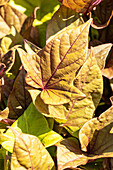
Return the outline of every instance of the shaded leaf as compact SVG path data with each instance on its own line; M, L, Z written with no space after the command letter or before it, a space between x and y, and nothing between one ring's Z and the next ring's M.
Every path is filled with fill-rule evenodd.
M10 92L11 93L13 86L14 80L14 76L13 79L11 79L6 76L5 76L1 79L3 79L4 83L2 86L2 92L5 96L9 96Z
M38 28L34 27L33 26L33 22L35 18L36 20L36 11L40 8L36 7L38 8L35 8L33 12L24 22L21 29L20 33L23 37L23 38L28 40L34 43L39 46L40 45L39 42L40 42L39 39L39 33Z
M107 22L110 16L113 9L113 1L111 0L103 0L96 8L96 10L94 12L95 14L101 22L103 24Z
M25 80L25 74L26 74L24 70L25 69L22 69L16 79L14 84L13 89L9 96L7 105L9 109L9 118L11 118L15 119L19 117L26 109L30 103L31 101L30 95L29 94L25 88L26 85Z
M39 47L27 40L24 40L25 43L28 44L28 47L30 46L30 48L29 48L29 53L31 52L31 54L35 54L33 52L38 53L41 50L41 48L39 48ZM28 50L28 48L27 49ZM33 52L32 52L33 51Z
M75 11L79 13L86 13L90 12L93 8L94 7L98 5L102 0L86 0L88 1L81 0L77 1L79 0L59 0L61 3L69 8L70 8Z
M3 75L9 71L13 65L15 60L15 49L11 49L13 50L9 50L5 55L1 56L0 72L0 78L4 76Z
M78 26L83 23L83 21L82 17L79 17L81 16L77 13L66 7L62 5L58 10L56 13L55 11L55 13L49 22L48 27L47 25L46 38L47 39L61 30L69 25L73 22L76 21L75 26Z
M66 28L65 28L55 36L54 37L41 51L39 51L38 55L29 55L28 53L26 58L26 54L23 50L19 49L18 49L22 62L27 72L26 81L29 85L35 88L39 91L40 95L41 101L42 99L45 104L52 104L57 105L65 103L67 103L71 100L75 99L76 98L84 97L84 94L74 86L73 85L72 83L74 79L76 71L79 69L84 62L86 57L87 49L87 42L88 32L91 21L90 19L89 21L82 25L78 27L74 27L74 23ZM80 46L79 42L81 42ZM26 45L26 49L27 51L27 47ZM79 54L79 59L78 57ZM26 61L27 58L27 63Z
M16 49L17 46L14 45L19 45L18 46L23 44L23 39L21 35L17 32L13 26L12 26L10 30L6 36L1 39L1 43L0 44L3 54L7 53L11 48L15 48L13 47L15 46Z
M38 27L39 32L39 36L40 42L41 47L44 47L45 46L46 38L46 29L48 21L50 20L53 14L58 8L59 7L58 4L59 4L58 0L51 1L51 0L46 1L42 0L34 1L36 2L29 0L14 0L15 4L24 7L25 14L28 16L30 16L32 12L35 8L36 7L40 7L40 8L37 13L37 18L34 23L33 25Z
M87 155L84 155L86 154L82 152L79 147L79 143L76 139L72 140L74 139L67 139L63 140L59 143L57 145L57 162L58 170L62 170L67 168L71 168L73 169L80 165L85 165L88 161Z
M112 48L111 53L107 61L106 66L102 71L102 74L109 79L112 79L113 77L113 50Z
M34 136L25 134L23 133L18 132L15 130L11 128L15 136L15 141L13 153L11 157L11 168L12 170L23 169L21 170L28 169L37 169L42 170L40 169L47 170L52 169L54 165L54 163L51 157L38 138Z
M113 124L113 106L108 109L108 110L101 114L98 118L94 118L87 122L81 129L79 135L80 142L81 144L81 148L83 151L87 151L88 153L97 155L97 158L102 157L113 157L113 151L112 147L113 143L113 136L112 132Z
M103 168L106 170L108 170L113 169L113 158L106 158L105 160L104 158L103 164Z

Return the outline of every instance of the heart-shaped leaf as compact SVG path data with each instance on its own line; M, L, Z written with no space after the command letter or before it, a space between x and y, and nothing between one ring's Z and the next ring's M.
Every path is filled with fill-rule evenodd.
M98 5L102 0L86 0L88 1L81 0L77 1L79 0L59 0L61 3L69 8L70 8L75 11L79 13L86 13L90 12L93 8L94 7Z
M36 170L34 169L45 170L50 170L54 167L54 163L51 157L38 138L32 135L28 135L28 134L21 133L17 131L12 128L11 128L15 136L15 140L13 153L11 157L11 169L13 170L22 169L22 170L26 169L31 169Z

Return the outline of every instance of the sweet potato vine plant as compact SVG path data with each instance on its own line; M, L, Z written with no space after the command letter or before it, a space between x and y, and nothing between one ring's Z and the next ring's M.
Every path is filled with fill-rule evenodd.
M113 36L113 21L112 17L113 13L113 2L109 0L86 0L59 0L49 1L39 0L34 1L28 0L0 0L0 111L0 169L3 170L55 170L72 169L99 170L112 168L113 160L113 117L112 94L113 84L112 80L113 76L113 52L112 48Z

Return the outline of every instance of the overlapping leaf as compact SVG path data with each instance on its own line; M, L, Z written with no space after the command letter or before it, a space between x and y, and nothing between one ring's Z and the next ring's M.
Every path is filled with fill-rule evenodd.
M83 24L83 20L78 13L75 12L65 6L62 5L58 10L56 13L55 11L55 13L49 22L48 27L47 25L46 38L47 39L61 30L69 25L75 21L76 21L75 26L80 26L78 25Z
M49 128L47 121L41 113L37 111L37 110L33 104L34 103L31 103L22 116L21 116L15 121L11 127L12 127L16 130L22 131L24 133L33 135L37 137L38 137L45 147L49 147L53 145L62 140L62 137L57 133ZM14 136L11 130L9 128L8 131L0 136L2 143L1 143L4 148L10 152L14 151L13 150L14 144ZM10 147L9 145L10 142Z
M112 79L113 77L113 50L112 48L111 53L107 61L106 66L102 71L102 74L109 79Z
M86 96L85 98L80 100L80 99L70 102L66 105L67 104L60 106L55 106L49 105L49 109L50 113L54 116L56 115L60 117L60 113L62 113L62 114L61 118L65 118L66 121L63 126L69 126L69 128L73 131L75 131L82 127L82 126L87 120L92 118L94 114L94 112L100 100L102 94L103 88L102 78L100 70L98 67L94 54L93 50L90 55L79 71L77 75L74 80L74 84L79 90L83 92Z
M0 38L4 37L8 32L9 32L10 28L1 16L0 17L0 25L1 23L0 30Z
M104 44L97 46L94 47L94 51L98 66L99 66L100 70L104 69L105 65L106 59L110 50L111 50L112 44L110 43L106 44Z
M99 4L102 0L86 0L88 1L81 0L77 1L79 0L59 0L61 3L69 8L70 8L75 11L79 13L85 13L90 12L93 8L95 6Z
M14 63L15 59L15 49L11 49L13 50L10 50L5 54L2 56L0 56L1 63L0 64L0 78L4 76L3 75L11 69Z
M4 21L5 23L3 24L7 24L8 27L15 26L16 30L19 32L21 29L22 25L26 18L26 15L25 15L21 13L16 9L12 7L8 4L5 5L0 8L0 15Z
M94 118L90 120L86 123L84 125L81 129L79 134L81 146L81 149L80 149L78 141L73 138L72 139L68 139L61 141L58 145L57 143L58 151L57 149L58 168L60 170L60 169L71 168L75 168L80 165L84 165L89 161L100 158L109 157L113 157L113 151L112 147L113 143L113 106L110 108L105 112L101 114L98 118Z
M31 169L36 170L34 169L45 170L50 170L54 167L54 163L51 157L38 138L32 135L30 135L18 132L16 130L12 129L13 132L15 136L15 141L13 153L11 157L11 169L13 170L17 170L19 169L24 170Z
M80 141L82 150L87 151L91 153L99 155L101 154L106 156L111 154L111 158L113 155L113 151L111 146L113 145L112 139L113 139L112 129L113 125L113 106L110 108L102 114L97 118L95 118L89 121L81 128L79 136L80 137ZM87 132L86 130L87 128Z
M90 20L84 24L75 28L73 24L67 27L67 29L62 31L54 36L44 48L38 52L37 56L34 52L34 55L27 54L27 58L28 62L26 62L26 53L22 50L18 50L20 54L22 62L27 72L26 81L30 86L34 87L34 89L30 87L29 91L32 97L34 103L40 112L48 116L60 119L65 122L65 126L74 126L74 130L79 128L89 119L91 119L98 104L101 98L103 85L102 84L102 78L100 70L97 65L95 57L93 51L85 63L87 56L87 36L86 29L88 32ZM67 37L68 39L67 32L72 29L71 33L75 36L74 38L69 35L70 41L72 45L67 43ZM85 97L80 99L80 95L82 96L82 94L86 94L82 97ZM57 39L61 36L61 40L59 42ZM78 29L82 29L82 31L78 33ZM82 38L86 35L86 39ZM78 39L81 44L78 44ZM28 46L26 46L27 51ZM58 53L60 49L60 54Z

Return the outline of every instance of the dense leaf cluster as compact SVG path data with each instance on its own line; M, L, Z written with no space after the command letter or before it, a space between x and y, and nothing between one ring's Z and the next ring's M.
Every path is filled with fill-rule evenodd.
M60 170L67 169L84 169L88 170L95 169L107 169L112 168L113 160L113 108L112 104L113 80L113 51L112 47L113 39L113 4L112 0L59 0L49 1L39 0L34 1L28 0L0 0L0 169L23 170L28 169L37 170L51 170L56 169Z

